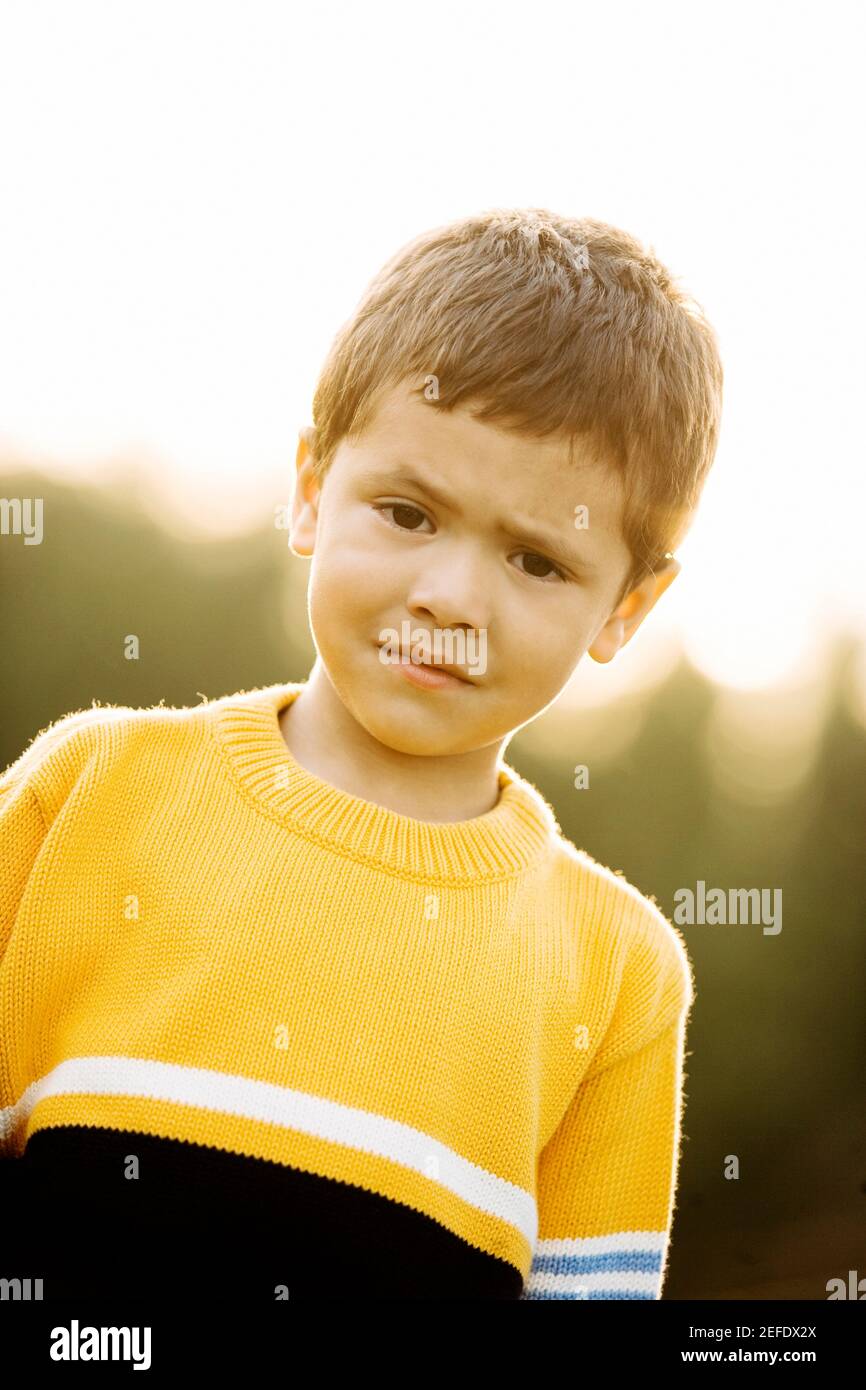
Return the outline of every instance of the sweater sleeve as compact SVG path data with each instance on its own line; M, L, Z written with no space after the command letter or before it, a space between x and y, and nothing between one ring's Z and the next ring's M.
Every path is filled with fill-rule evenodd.
M15 760L0 775L0 963L5 953L29 876L47 835L53 808L54 812L83 766L87 731L106 716L99 708L66 714L38 734Z
M3 779L0 783L0 961L5 953L27 880L44 838L46 831L43 815L35 793L25 780Z
M588 1075L576 1093L564 1117L539 1158L537 1185L539 1228L523 1299L659 1299L665 1274L676 1187L680 1146L686 1010L664 1031L628 1055Z
M0 971L29 874L45 836L45 824L38 800L26 781L7 778L0 780ZM25 1185L26 1174L23 1166L6 1154L6 1148L13 1115L12 1105L16 1098L10 1091L5 1049L12 1043L10 1021L0 1007L0 1209L3 1213L3 1254L8 1260L21 1255L16 1214L29 1208Z
M98 710L72 712L39 733L16 759L0 775L0 976L3 969L28 882L47 838L53 815L84 765L82 733L91 727L103 714ZM6 1227L15 1209L26 1210L23 1185L28 1170L6 1152L14 1117L13 1105L19 1100L8 1065L9 1052L16 1044L13 1021L5 1012L9 998L8 989L0 992L0 1210L7 1213ZM13 1248L8 1229L4 1229L4 1249Z

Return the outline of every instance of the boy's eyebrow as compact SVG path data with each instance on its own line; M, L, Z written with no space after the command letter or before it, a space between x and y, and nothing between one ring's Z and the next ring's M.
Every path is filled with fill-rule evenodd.
M594 575L600 567L584 556L571 552L561 537L543 527L536 525L534 530L515 522L504 525L500 524L499 529L512 539L545 549L566 566L576 567ZM433 484L410 470L370 470L363 475L366 483L390 484L399 487L413 487L423 492L445 509L451 510L451 504L446 495Z

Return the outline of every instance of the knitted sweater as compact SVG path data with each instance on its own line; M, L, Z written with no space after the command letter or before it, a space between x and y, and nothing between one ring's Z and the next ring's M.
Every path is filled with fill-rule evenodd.
M122 1287L188 1296L192 1286L255 1298L656 1299L662 1295L678 1173L687 1020L693 997L692 969L679 934L650 899L566 840L538 789L501 762L499 802L486 815L455 823L421 822L335 788L298 764L282 739L277 715L304 687L298 681L180 708L103 706L65 716L40 734L0 778L0 1163L6 1185L29 1183L15 1268L0 1268L0 1277L44 1276L46 1295Z

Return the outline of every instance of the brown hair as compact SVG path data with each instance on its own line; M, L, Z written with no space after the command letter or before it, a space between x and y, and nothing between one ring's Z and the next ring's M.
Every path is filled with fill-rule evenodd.
M715 334L696 302L678 288L668 270L630 234L591 218L571 219L534 209L492 209L426 232L399 250L374 277L350 319L340 328L321 371L314 395L311 440L316 474L321 483L341 440L363 434L382 391L417 376L420 395L430 374L437 378L439 396L429 404L449 411L465 401L481 402L473 417L530 436L563 435L573 460L574 440L581 436L620 471L625 495L624 537L634 560L616 604L675 547L687 530L717 448L724 378Z

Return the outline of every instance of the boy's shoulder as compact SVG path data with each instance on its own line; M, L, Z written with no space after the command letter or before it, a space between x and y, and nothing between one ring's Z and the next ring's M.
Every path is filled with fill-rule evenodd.
M23 750L0 774L0 794L28 785L44 804L61 803L88 768L106 765L143 739L158 737L160 730L176 729L190 723L207 708L207 704L173 707L163 704L139 707L96 702L90 708L74 710L54 720L37 732Z
M569 876L580 904L580 929L592 932L608 958L622 957L624 948L630 971L644 979L654 977L666 992L676 995L679 1009L690 1010L695 992L693 970L683 937L659 906L654 896L642 892L621 871L610 868L570 841L558 829L557 838L558 855L565 873Z

